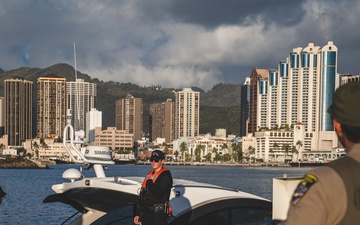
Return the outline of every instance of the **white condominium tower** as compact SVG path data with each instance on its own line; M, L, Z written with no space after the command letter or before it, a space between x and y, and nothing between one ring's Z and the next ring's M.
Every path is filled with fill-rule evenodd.
M252 117L256 117L256 128L269 128L290 127L298 123L302 123L310 136L317 135L318 142L315 146L319 149L327 149L333 147L336 138L331 118L327 111L332 102L332 96L335 90L335 83L337 72L337 59L338 49L330 40L327 45L320 47L310 43L304 48L294 48L286 60L280 61L277 70L273 69L268 70L268 72L257 77L251 76L253 90L256 95L256 106L252 105L251 109L253 114ZM254 80L258 80L255 85ZM253 76L258 73L252 73Z
M91 143L95 141L95 130L97 127L102 128L102 111L98 111L97 109L93 108L91 110L86 113L86 128L85 132L86 140Z
M76 82L67 82L66 86L67 104L67 109L71 109L72 119L72 124L75 130L86 130L85 126L86 120L86 113L95 107L96 88L96 84L92 83L86 82L82 79L76 79Z
M62 137L64 128L66 124L66 78L61 77L55 74L49 74L38 78L37 83L37 124L37 137L42 138L49 138Z
M175 111L175 139L193 137L199 136L199 120L200 98L200 92L193 91L191 88L185 88L181 91L176 92Z

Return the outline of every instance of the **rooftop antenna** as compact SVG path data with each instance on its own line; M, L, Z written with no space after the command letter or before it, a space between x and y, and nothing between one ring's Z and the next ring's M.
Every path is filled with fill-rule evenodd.
M80 107L79 92L78 87L80 84L78 83L77 72L76 55L76 46L74 41L74 59L75 77L75 100L76 102L74 110L77 114L77 123L76 123L74 124L76 128L76 124L77 124L77 130L79 130L81 129L80 124ZM76 111L75 109L76 107Z

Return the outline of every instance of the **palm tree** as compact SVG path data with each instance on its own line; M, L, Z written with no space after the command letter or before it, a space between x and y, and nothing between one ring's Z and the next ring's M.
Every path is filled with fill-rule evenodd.
M165 156L166 157L169 153L169 149L166 144L165 147L163 151Z
M45 149L46 151L48 149L48 145L44 142L41 143L41 148Z
M184 152L185 152L187 148L187 144L184 142L183 141L180 145L180 151L182 155L182 158L185 159Z
M211 160L212 155L209 151L205 157L205 160L210 162Z
M220 155L215 147L213 147L212 152L213 153L215 154L214 161L219 161L221 159Z
M252 157L251 156L255 154L255 148L251 146L249 146L248 149L248 154L250 155L250 159L254 158Z
M298 155L296 154L298 154L298 149L297 151L296 146L292 145L291 150L292 154L293 152L293 157L294 159L294 154ZM296 161L297 161L297 160L296 159Z
M202 158L206 157L205 156L205 145L202 145L202 150L201 148L202 152Z
M233 154L232 152L232 157L235 162L238 162L240 160L240 156L239 152L241 151L241 146L239 144L235 143L232 144L232 148Z
M284 163L286 163L286 159L289 151L290 149L290 145L288 144L283 144L282 148L285 152Z
M198 162L200 162L201 159L200 154L201 156L202 144L201 146L200 144L196 146L195 151L195 160Z
M178 159L179 151L178 153L177 149L174 153L174 154L176 158L177 161Z
M38 159L39 155L39 146L37 142L35 140L32 145L33 148L35 148L35 158Z
M230 154L227 153L223 155L223 161L226 162L230 161L231 159L231 158Z
M279 144L278 146L277 142L274 142L273 146L273 150L275 159L275 162L277 162L277 158L276 151L278 150Z
M300 148L303 146L302 141L298 140L296 143L296 146L298 146L297 153L297 157L296 162L298 159L298 153L300 152Z
M0 151L2 155L3 150L5 147L5 146L2 142L0 145Z

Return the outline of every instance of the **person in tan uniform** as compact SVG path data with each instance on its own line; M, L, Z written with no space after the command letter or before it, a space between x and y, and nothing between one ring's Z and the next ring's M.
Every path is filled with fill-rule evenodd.
M332 101L332 105L328 108L328 112L332 117L335 130L340 142L345 147L346 156L308 172L300 182L293 195L290 204L287 220L281 222L272 224L295 225L326 225L349 224L351 225L360 224L360 82L354 81L341 86L335 91Z

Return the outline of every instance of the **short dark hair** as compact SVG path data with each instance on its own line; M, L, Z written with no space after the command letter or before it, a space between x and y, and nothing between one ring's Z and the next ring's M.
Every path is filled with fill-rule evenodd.
M346 136L349 141L356 143L360 143L360 127L355 127L347 125L341 124L341 127L343 132Z

